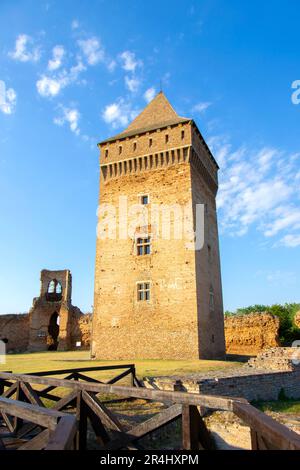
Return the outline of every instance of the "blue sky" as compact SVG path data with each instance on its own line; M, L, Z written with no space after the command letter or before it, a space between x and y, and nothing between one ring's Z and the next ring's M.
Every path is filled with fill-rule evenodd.
M264 2L232 0L164 1L72 1L0 0L0 169L0 313L28 311L33 297L39 294L39 273L41 269L71 269L73 276L73 303L85 311L90 310L93 300L93 281L99 172L96 142L121 130L161 86L178 113L195 119L221 167L218 203L221 254L225 310L256 303L299 301L300 262L300 106L292 103L292 83L300 78L300 31L299 27L300 5L297 0Z

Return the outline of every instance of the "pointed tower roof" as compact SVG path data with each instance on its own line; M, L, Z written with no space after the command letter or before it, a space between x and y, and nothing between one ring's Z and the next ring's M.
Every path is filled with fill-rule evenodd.
M161 90L144 109L129 125L123 132L112 137L100 143L103 143L128 137L153 130L159 128L166 127L170 125L178 124L182 122L191 121L191 119L189 118L180 117L173 108L163 92Z

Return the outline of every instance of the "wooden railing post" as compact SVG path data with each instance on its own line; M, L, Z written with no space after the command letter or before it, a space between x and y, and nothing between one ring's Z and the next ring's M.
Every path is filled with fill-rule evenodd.
M251 450L259 450L258 439L257 432L253 429L251 427L250 431L251 445Z
M2 379L0 379L0 394L1 396L4 392L4 380Z
M214 449L214 442L201 416L197 406L193 405L182 405L182 446L184 450L201 450L205 449L210 450Z
M79 450L84 450L86 449L87 441L87 408L85 403L82 397L82 391L78 391L77 395L76 418L77 419L78 429L76 439L76 449Z

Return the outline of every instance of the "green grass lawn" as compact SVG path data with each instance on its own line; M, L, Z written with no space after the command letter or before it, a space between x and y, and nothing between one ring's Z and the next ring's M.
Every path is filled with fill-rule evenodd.
M261 402L253 403L253 405L260 409L261 411L268 412L266 411L280 412L294 414L300 413L300 401L298 400L279 400L277 401Z
M181 375L198 372L202 372L242 365L240 363L231 361L203 360L134 360L122 360L106 361L90 360L88 351L49 352L47 352L15 354L8 354L6 357L6 364L0 364L0 370L9 370L18 373L23 373L84 367L119 364L127 364L134 363L136 366L137 377L165 375ZM111 377L111 373L104 372L102 377Z

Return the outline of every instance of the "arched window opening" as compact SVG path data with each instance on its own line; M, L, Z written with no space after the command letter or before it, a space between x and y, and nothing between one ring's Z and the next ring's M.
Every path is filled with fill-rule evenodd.
M60 282L55 279L54 279L49 282L47 291L46 295L46 299L49 301L60 301L62 298L62 286Z

